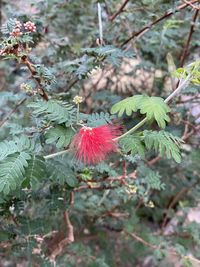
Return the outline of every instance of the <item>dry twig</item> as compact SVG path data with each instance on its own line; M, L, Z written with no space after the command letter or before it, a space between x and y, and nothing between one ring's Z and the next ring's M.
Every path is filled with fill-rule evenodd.
M26 98L25 98L21 100L16 104L16 105L5 117L0 123L0 127L2 127L6 122L7 121L9 120L13 113L14 114L16 112L20 105L21 106L26 100Z
M128 39L123 42L121 46L123 46L130 42L130 41L136 37L141 37L145 32L149 31L152 27L153 26L160 22L161 21L177 12L178 12L183 9L187 7L189 5L188 3L185 3L179 6L174 10L173 11L171 10L168 11L163 15L149 24L145 26L140 30L133 34L132 35L132 36L128 38ZM194 4L195 3L199 1L197 0L193 0L189 2L191 3L189 4Z
M125 231L123 231L127 234L133 238L133 239L142 244L145 246L149 247L150 249L157 250L163 250L165 249L161 249L160 246L155 245L148 242L143 239L134 233L130 233ZM193 262L195 262L199 264L200 264L200 260L192 256L187 255L189 256L184 256L181 258L187 259ZM167 251L171 254L176 256L179 257L181 256L172 248L169 248Z
M43 88L43 86L41 84L41 79L39 77L35 77L36 73L36 71L33 65L29 60L27 56L23 56L21 59L21 63L26 65L31 73L32 74L32 78L36 81L39 87L39 88L38 92L45 101L48 101L49 100L48 95Z
M193 9L200 10L200 6L196 6L191 3L191 2L187 0L183 0L183 2L187 4L193 8Z
M112 22L118 15L124 11L124 7L128 4L129 0L125 0L118 10L112 15L109 17L109 20Z
M69 218L69 215L67 211L64 211L63 216L64 214L64 220L67 230L67 234L66 238L63 239L58 243L56 248L54 249L49 257L50 261L51 260L54 264L56 260L56 257L62 254L67 245L72 244L70 243L74 242L74 235L73 226Z
M189 47L192 37L193 32L194 34L195 24L195 23L198 17L199 9L195 10L195 12L193 16L190 29L187 41L183 50L183 52L180 59L180 66L181 68L184 64L186 57L188 54Z

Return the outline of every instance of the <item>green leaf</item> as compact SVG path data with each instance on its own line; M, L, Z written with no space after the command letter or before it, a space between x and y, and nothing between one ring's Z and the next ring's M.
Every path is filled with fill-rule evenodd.
M70 126L72 124L76 121L76 110L73 105L69 104L65 102L53 100L45 101L39 100L41 101L34 102L29 104L28 107L29 107L34 109L33 114L37 116L42 115L48 120L55 122L56 122L60 123L58 124L65 123L66 126Z
M148 150L152 150L153 149L162 156L164 156L166 155L168 159L172 158L178 163L182 162L181 161L180 148L181 143L183 143L183 141L179 138L167 132L163 131L163 130L158 132L156 131L146 131L148 130L144 131L144 139L145 145Z
M142 114L146 114L147 119L150 120L156 120L156 121L161 128L165 128L166 124L166 122L169 122L170 120L169 116L166 114L171 110L161 97L149 97L147 96L141 100L139 107L141 115Z
M30 160L26 161L28 162L28 167L26 169L25 175L24 175L28 181L35 180L40 180L45 177L46 170L45 159L41 156L33 155Z
M7 141L7 140L0 143L0 160L2 160L7 157L7 156L16 152L20 152L25 151L29 152L33 150L35 146L35 142L26 136L23 135L19 137L15 137L13 140Z
M3 192L5 195L9 194L11 190L14 190L22 183L23 177L25 173L25 168L28 167L28 162L26 161L30 159L30 157L27 153L23 152L19 153L16 153L8 156L0 165L0 192Z
M46 143L49 144L56 143L56 147L58 148L67 147L70 143L74 135L74 131L70 128L65 128L61 126L56 126L56 127L49 129L45 135L46 139Z
M148 172L149 173L145 176L145 180L148 187L148 189L163 190L165 189L165 184L161 182L161 177L159 173L155 171L153 171L149 169Z
M16 23L15 19L9 19L6 23L2 25L1 30L3 34L10 34L8 33L12 32L16 25Z
M132 156L139 154L143 159L145 155L145 147L140 136L134 135L130 135L121 139L119 142L122 147L122 148L125 153L129 153L130 152Z
M75 174L72 170L70 166L62 161L56 160L55 159L50 161L49 160L48 171L49 171L51 180L56 183L63 185L66 183L71 187L73 187L77 186L78 182L77 178L76 178Z
M135 96L127 98L119 102L112 106L111 111L112 114L118 113L119 118L120 117L121 117L125 112L127 116L131 116L132 113L137 111L139 107L140 102L147 96L139 95L135 95Z
M150 120L156 120L156 121L161 128L165 128L166 124L167 121L168 123L170 119L167 113L171 110L161 97L152 97L140 95L135 95L135 96L127 98L117 103L113 106L112 105L111 112L113 114L117 113L120 118L125 112L127 116L131 116L133 112L135 112L139 110L141 114L146 114L147 119Z
M158 171L155 171L145 165L146 164L141 163L138 167L137 170L137 174L139 178L139 180L138 182L144 185L146 185L145 188L146 188L145 190L149 191L150 189L159 190L164 190L165 188L165 184L161 182L162 177L159 173Z
M10 232L6 231L1 231L0 229L0 242L9 241L9 239L13 238L12 234Z

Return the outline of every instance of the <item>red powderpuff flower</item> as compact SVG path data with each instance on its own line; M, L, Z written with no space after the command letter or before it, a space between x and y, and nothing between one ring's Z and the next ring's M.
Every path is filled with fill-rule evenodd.
M75 156L77 160L82 161L86 164L96 164L104 160L107 155L111 152L113 152L117 150L117 143L114 139L121 134L121 129L119 126L107 125L103 125L98 127L93 128L89 127L82 127L77 134L71 144L71 149L75 152Z

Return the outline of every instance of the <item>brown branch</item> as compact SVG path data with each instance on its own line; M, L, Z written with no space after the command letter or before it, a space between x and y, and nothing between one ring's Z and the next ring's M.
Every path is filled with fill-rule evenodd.
M125 174L115 177L104 176L103 178L97 180L93 178L94 179L90 179L84 180L80 178L82 177L78 176L76 177L78 178L80 182L93 183L107 182L109 182L107 181L112 182L116 181L121 182L122 179L128 179L126 178L136 179L137 177L137 172L135 171L132 172L127 175L127 172L125 176L123 175Z
M124 11L124 7L128 4L129 0L125 0L118 10L112 15L109 17L109 20L112 22L118 15Z
M152 249L158 249L158 246L152 244L146 241L134 233L124 232L129 235L133 238L140 243L141 243L146 246L151 248Z
M27 56L23 56L21 59L21 63L26 65L31 73L32 74L32 78L36 81L39 87L38 91L42 98L46 101L50 100L49 99L48 95L43 88L43 87L41 83L41 79L39 77L35 77L36 73L37 73L33 65L29 60Z
M199 125L194 128L192 128L192 130L188 132L185 132L182 138L183 141L185 141L196 132L198 132L200 128L200 125Z
M9 120L12 115L13 114L17 111L18 107L22 105L26 100L26 98L25 98L21 100L15 105L17 106L13 107L15 108L11 110L0 123L0 127L1 127Z
M79 187L74 189L74 192L80 191L85 189L89 189L102 190L114 189L118 187L119 186L108 186L94 185L83 185Z
M79 81L81 80L77 78L72 81L71 82L68 86L65 91L67 92L68 91Z
M73 207L74 203L74 193L72 190L70 193L70 197L69 201L70 207Z
M127 176L122 175L117 177L105 177L99 180L91 179L86 181L86 182L91 183L95 183L95 185L89 184L80 186L77 188L76 188L73 190L74 192L79 191L86 189L92 189L101 190L114 189L122 185L122 181L124 185L125 183L126 185L125 179L129 178L136 179L136 171L133 172L127 175L127 173L124 174ZM119 182L119 185L115 186L107 185L99 185L101 184L96 185L96 183L104 182L115 182ZM85 182L82 180L81 180L81 181Z
M146 162L149 166L152 166L153 165L161 159L161 156L159 155L157 156L151 160Z
M53 251L49 257L50 260L55 263L56 257L62 254L63 254L64 250L65 249L67 245L72 244L70 243L74 242L74 237L73 224L72 226L71 222L69 218L69 215L67 211L64 211L63 216L64 216L64 220L67 230L67 234L66 238L62 239L57 245L57 246Z
M197 9L194 14L192 20L190 29L187 41L183 50L180 60L180 67L183 67L185 60L188 54L189 47L192 37L193 32L194 34L195 27L195 23L197 19L199 11L199 9Z
M185 8L189 5L188 3L185 3L179 6L173 11L170 10L168 11L163 15L149 24L145 26L140 30L133 34L133 35L123 42L121 46L123 46L130 42L130 41L136 37L141 37L145 32L149 31L152 27L153 26L160 22L161 21L167 18L175 13L180 11L181 10ZM194 0L190 1L190 4L192 4L198 2L198 0Z

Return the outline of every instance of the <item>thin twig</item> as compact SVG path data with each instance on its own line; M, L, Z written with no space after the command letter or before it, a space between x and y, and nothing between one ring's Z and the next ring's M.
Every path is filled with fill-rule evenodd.
M186 79L184 81L180 82L179 86L166 98L164 102L167 103L173 98L174 98L174 96L178 95L181 90L186 87L191 76L189 74Z
M61 155L65 154L69 152L69 148L68 150L65 150L54 153L43 157L46 159L50 159Z
M109 17L109 20L112 22L118 15L124 11L124 7L128 4L129 0L125 0L120 7L114 14Z
M161 250L166 251L166 249L159 248L161 247L156 245L155 245L146 241L134 233L130 233L126 231L123 232L125 233L132 237L132 238L145 246L146 246L154 250L158 250L157 249ZM169 253L174 255L178 257L181 257L183 259L187 259L191 261L195 262L199 264L200 262L200 260L191 256L187 255L189 256L182 256L177 253L172 247L171 249L167 249L167 250Z
M114 189L119 187L117 186L109 186L93 185L83 185L74 189L74 192L80 191L86 189L88 189L101 190L99 191L103 190Z
M193 5L190 1L184 0L182 1L187 4L193 8L193 9L200 10L200 7L198 6Z
M161 157L159 154L158 156L157 156L151 160L146 162L148 165L148 166L152 166L153 165L157 162L160 161Z
M1 127L9 120L13 113L14 114L16 112L20 105L21 106L26 100L26 98L25 98L21 100L16 104L16 105L13 110L10 111L0 123L0 127Z
M151 248L152 249L157 249L158 247L157 246L150 243L146 241L134 233L124 232L126 233L132 237L140 243L141 243L146 246Z
M189 47L192 37L193 32L194 34L195 27L195 23L197 19L199 11L199 9L197 9L194 14L192 20L190 29L187 41L183 50L183 52L180 59L180 67L183 67L185 60L188 54Z
M65 91L67 92L68 91L79 81L81 80L77 78L72 81L71 82L68 86Z
M123 46L130 42L130 41L136 37L140 36L141 37L145 32L149 31L152 27L153 26L160 22L161 21L177 12L178 12L183 9L187 7L189 4L187 3L185 3L179 6L174 10L173 11L171 10L168 11L163 15L149 24L145 26L141 29L135 33L130 37L126 40L123 42L121 46ZM190 5L191 4L198 2L198 0L192 0L194 1L190 1Z

